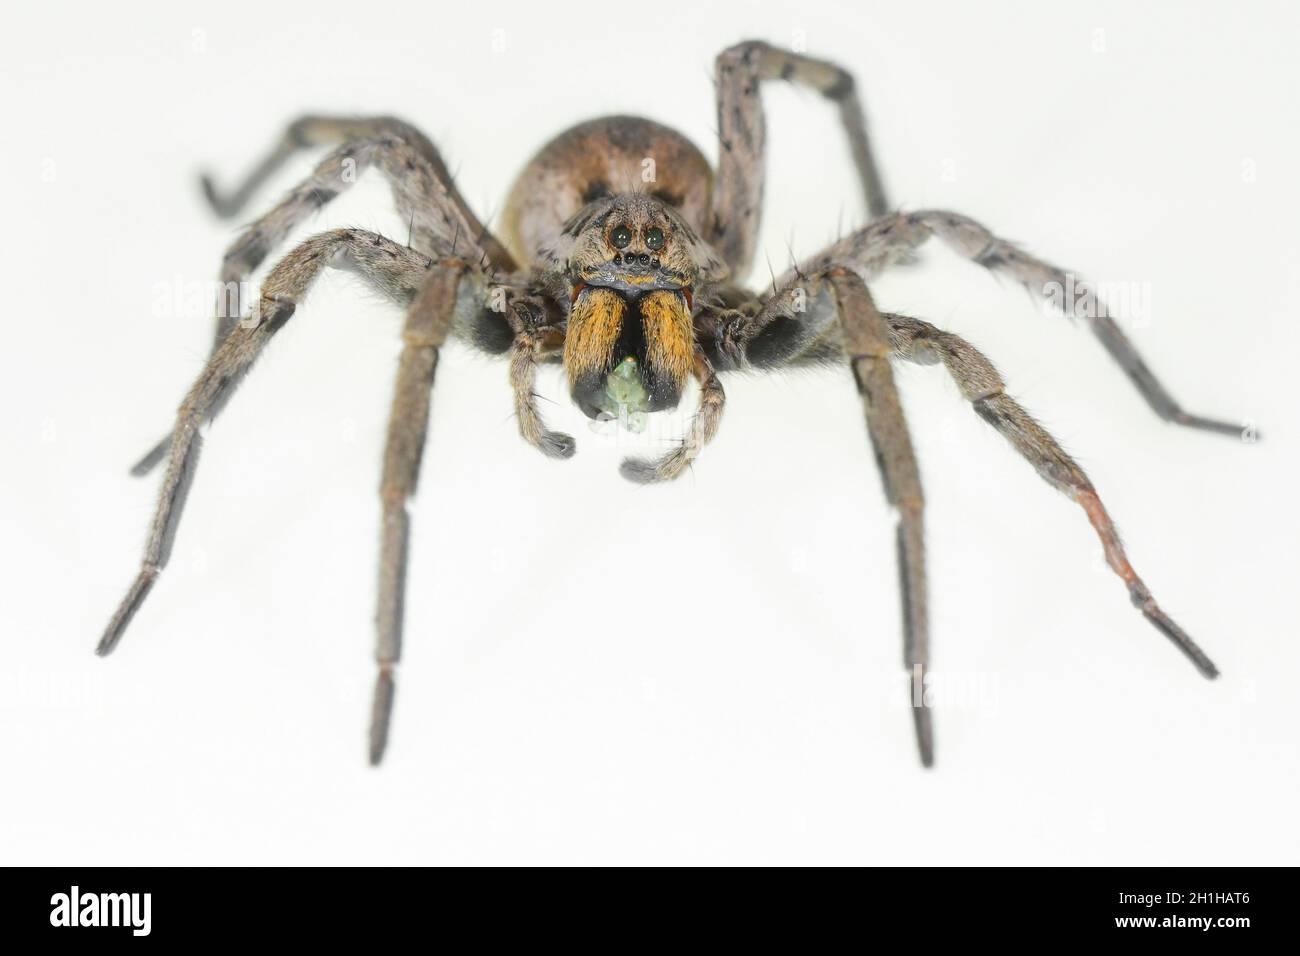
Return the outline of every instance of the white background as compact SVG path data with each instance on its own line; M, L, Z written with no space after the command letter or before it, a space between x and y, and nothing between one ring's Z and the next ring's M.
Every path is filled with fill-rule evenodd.
M8 13L0 53L0 251L7 301L0 365L0 766L0 863L1298 863L1296 455L1297 240L1296 11L1292 4L793 3L618 5L349 3L275 4L26 5ZM1012 390L1089 469L1154 594L1217 660L1224 677L1209 684L1130 606L1080 510L1042 482L970 409L938 368L899 370L926 482L937 703L938 767L918 767L904 692L892 529L849 376L826 373L729 379L725 425L692 472L670 487L635 488L615 472L626 449L589 429L552 372L542 380L552 423L578 436L576 459L550 462L517 439L503 364L450 347L439 370L414 532L406 638L390 756L379 772L366 767L380 454L401 318L346 276L326 276L212 430L171 564L112 659L91 650L135 570L158 479L131 480L125 469L161 432L207 352L210 320L159 297L159 286L209 281L236 229L205 210L195 184L202 167L232 183L302 110L401 114L439 142L471 203L490 216L533 149L567 125L602 112L638 112L675 125L713 155L712 57L746 36L793 44L851 67L860 82L892 199L906 208L953 207L1081 274L1150 290L1151 314L1126 326L1157 372L1190 410L1257 422L1265 440L1253 445L1161 424L1083 327L1043 315L1021 291L939 249L875 286L880 302L968 336L997 362ZM834 111L815 95L777 85L766 92L771 150L763 248L778 269L862 218ZM349 223L406 237L380 180L367 178L301 233ZM253 201L250 218L311 167L306 154Z

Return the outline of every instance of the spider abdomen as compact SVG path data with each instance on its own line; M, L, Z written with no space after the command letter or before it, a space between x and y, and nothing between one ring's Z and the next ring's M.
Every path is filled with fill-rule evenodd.
M533 265L537 248L554 240L563 224L588 203L617 193L644 192L675 208L695 231L703 233L712 184L712 168L696 146L675 130L650 120L631 116L611 116L588 121L566 130L542 147L523 169L511 189L503 216L503 240L519 263Z

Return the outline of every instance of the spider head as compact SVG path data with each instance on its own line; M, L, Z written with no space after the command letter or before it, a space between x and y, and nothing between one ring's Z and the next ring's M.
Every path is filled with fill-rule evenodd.
M677 212L654 198L640 194L624 194L588 204L563 229L563 260L556 252L542 251L562 263L573 292L567 327L564 358L573 399L589 417L637 415L676 407L693 364L692 289L702 279L713 282L726 269Z

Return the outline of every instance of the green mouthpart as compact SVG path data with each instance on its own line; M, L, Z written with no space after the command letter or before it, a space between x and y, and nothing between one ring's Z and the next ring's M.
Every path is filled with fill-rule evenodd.
M602 411L619 421L620 425L629 431L640 432L646 427L646 413L649 408L649 397L640 379L637 360L632 355L624 358L614 370L607 375L605 385L605 400L600 406Z

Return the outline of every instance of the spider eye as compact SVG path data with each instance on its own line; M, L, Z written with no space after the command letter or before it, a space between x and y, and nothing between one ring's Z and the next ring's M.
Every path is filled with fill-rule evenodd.
M664 244L664 233L659 227L652 227L646 230L646 245L652 250L658 250L662 248Z
M626 225L619 225L612 231L610 239L611 243L618 249L624 249L631 243L632 237L632 232Z

